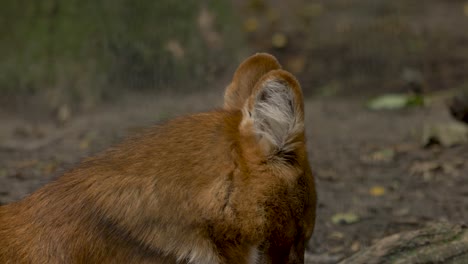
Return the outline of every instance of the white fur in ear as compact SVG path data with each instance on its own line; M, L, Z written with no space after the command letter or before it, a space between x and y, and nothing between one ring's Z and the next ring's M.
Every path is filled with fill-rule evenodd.
M299 134L303 132L304 128L302 112L299 108L299 103L292 89L288 87L288 83L280 79L265 80L255 97L252 111L252 115L254 132L258 135L260 139L267 139L274 149L288 151L294 147L291 141Z

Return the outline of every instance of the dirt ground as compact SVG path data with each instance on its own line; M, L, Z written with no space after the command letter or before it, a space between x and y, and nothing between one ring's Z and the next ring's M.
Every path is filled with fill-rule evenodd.
M450 118L442 101L423 107L392 111L370 111L365 108L363 99L345 97L317 98L306 99L306 116L309 156L316 179L319 200L315 233L308 247L308 259L313 263L334 263L373 243L377 239L399 231L415 229L430 222L445 221L460 223L468 218L468 187L466 175L468 171L468 145L445 148L438 146L427 148L421 146L420 134L423 124L446 120ZM38 118L4 111L0 113L0 204L17 200L50 181L75 164L82 158L97 152L120 140L124 137L161 120L182 114L206 110L221 105L223 87L216 91L176 99L168 95L156 96L132 96L110 105L105 105L79 115L71 115L64 124L58 124L47 118ZM348 218L339 220L340 214L347 214Z

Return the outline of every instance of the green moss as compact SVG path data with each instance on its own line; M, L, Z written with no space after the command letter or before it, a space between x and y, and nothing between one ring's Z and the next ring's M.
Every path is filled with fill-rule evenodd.
M0 0L0 93L27 94L36 93L53 94L57 100L81 100L91 96L115 95L119 93L119 89L137 89L158 90L170 87L195 87L203 82L213 66L222 66L226 58L234 57L239 45L239 34L236 18L231 14L229 1L206 1L205 8L215 15L216 30L224 40L221 49L214 49L207 44L200 32L197 21L202 5L201 1L192 0L182 1L160 0L156 1L142 0L103 0L99 1L87 0ZM170 42L178 44L184 53L181 57L174 56L167 47ZM184 81L192 85L181 85Z

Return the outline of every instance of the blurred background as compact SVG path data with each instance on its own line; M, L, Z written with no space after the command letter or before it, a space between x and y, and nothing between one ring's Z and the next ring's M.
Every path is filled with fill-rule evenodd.
M467 196L468 110L468 0L389 1L379 0L327 0L317 1L295 0L202 0L171 1L87 0L0 0L0 203L15 201L49 181L80 160L156 122L181 114L219 107L222 103L222 94L239 62L256 51L274 53L285 68L297 76L306 95L306 103L310 159L315 172L319 194L318 225L309 247L310 263L335 263L371 245L378 239L390 234L422 227L431 222L447 221L451 223L463 222L468 216Z
M354 94L358 91L377 93L385 91L405 91L409 89L448 89L463 86L467 79L468 43L466 30L468 7L463 0L413 2L403 1L365 1L345 0L311 1L294 0L289 2L258 0L228 1L187 1L182 4L167 0L157 1L96 1L50 0L44 1L4 0L0 12L0 59L0 81L1 103L5 106L19 106L26 102L54 108L66 103L73 107L88 107L119 96L123 91L150 92L168 91L189 92L204 90L210 83L231 72L240 59L256 51L266 51L277 55L286 68L299 76L308 95Z

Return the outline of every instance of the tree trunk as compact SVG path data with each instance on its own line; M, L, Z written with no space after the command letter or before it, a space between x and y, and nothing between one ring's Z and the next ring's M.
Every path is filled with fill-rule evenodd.
M360 264L365 263L370 264L379 263L445 263L461 263L468 263L468 227L459 225L441 224L434 224L420 230L400 233L382 239L372 246L359 252L352 256L340 262L340 264Z

